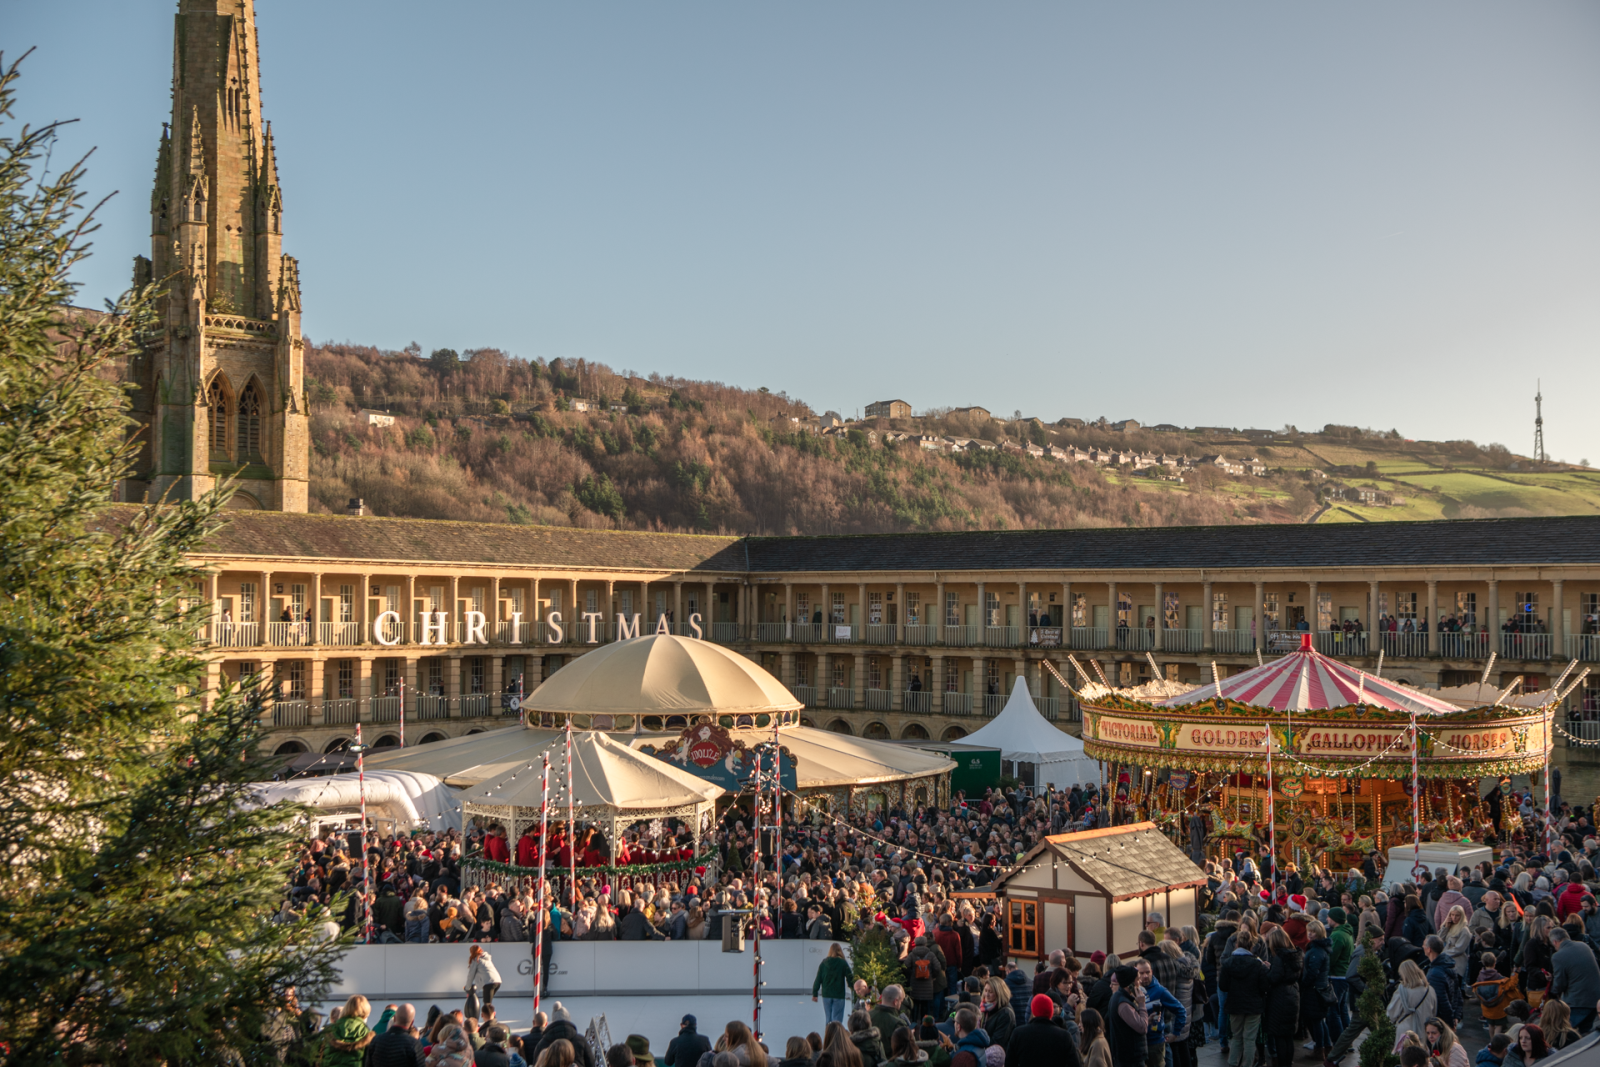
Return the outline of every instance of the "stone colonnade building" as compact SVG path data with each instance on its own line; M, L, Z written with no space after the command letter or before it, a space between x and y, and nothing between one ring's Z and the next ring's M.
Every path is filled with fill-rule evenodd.
M601 644L660 629L728 644L772 672L804 702L806 723L869 737L956 740L999 711L1015 678L1024 677L1046 715L1071 731L1077 710L1055 676L1075 672L1067 657L1115 685L1138 685L1153 673L1188 682L1240 670L1299 646L1299 632L1310 631L1319 650L1372 670L1381 652L1386 675L1418 686L1478 681L1493 655L1492 682L1544 688L1574 659L1600 665L1600 519L1578 517L1319 526L1257 526L739 538L362 517L240 512L198 558L210 576L194 594L211 606L204 634L212 681L264 679L276 695L270 711L274 750L328 752L349 743L357 721L376 745L398 743L402 714L407 745L480 731L517 719L511 695L530 691L564 664ZM1599 671L1569 697L1573 707L1600 710Z

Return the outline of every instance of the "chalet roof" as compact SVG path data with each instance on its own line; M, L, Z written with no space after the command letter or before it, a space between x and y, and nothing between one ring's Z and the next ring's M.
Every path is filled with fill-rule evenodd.
M634 569L646 571L745 571L745 548L735 537L593 530L563 527L249 511L228 512L229 521L206 545L200 555L278 559L389 561L409 563L562 567L566 569ZM126 524L139 509L127 505L107 508L107 520Z
M1206 881L1206 875L1151 822L1048 836L1033 848L1012 874L1027 867L1047 850L1072 864L1080 873L1114 900L1139 896L1155 891L1197 884ZM995 889L1000 892L1012 875L1007 875L996 882Z

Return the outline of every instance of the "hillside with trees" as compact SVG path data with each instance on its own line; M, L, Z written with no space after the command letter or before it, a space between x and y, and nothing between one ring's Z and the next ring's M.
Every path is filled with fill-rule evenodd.
M378 515L611 528L775 534L1300 522L1323 517L1363 519L1359 507L1328 507L1329 490L1352 480L1381 479L1390 460L1434 470L1504 470L1516 464L1509 451L1459 442L1418 448L1397 435L1336 426L1310 436L1286 427L1265 439L1231 431L1127 432L946 409L910 419L856 421L823 432L811 407L782 393L652 375L645 377L583 361L526 361L493 349L394 352L347 344L308 345L307 376L313 410L312 509L339 513L355 497ZM1060 460L1028 454L1027 445L1173 454L1213 453L1267 464L1265 475L1240 478L1210 467L1183 470L1182 479L1146 477L1126 466ZM905 432L986 442L948 453L891 438ZM393 424L376 426L366 411L387 412Z

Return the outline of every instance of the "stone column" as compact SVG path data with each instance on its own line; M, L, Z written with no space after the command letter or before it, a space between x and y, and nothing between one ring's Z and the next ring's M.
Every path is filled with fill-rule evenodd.
M1314 635L1319 632L1320 623L1319 598L1319 582L1315 579L1309 579L1308 584L1309 605L1307 610L1308 614L1308 631ZM1313 645L1317 639L1313 635Z
M1367 627L1367 631L1369 635L1369 651L1375 655L1381 645L1378 628L1380 595L1380 580L1369 580L1369 605Z
M372 655L362 655L354 659L355 676L353 680L353 696L357 702L358 720L366 724L374 722L371 706L374 661Z
M675 633L681 634L686 632L686 621L683 614L683 581L674 579L673 586L674 605L673 614L673 623L672 628Z
M1552 657L1559 658L1564 655L1564 630L1562 618L1564 579L1556 578L1551 580L1552 592L1552 600L1548 628Z
M402 639L404 643L415 644L420 638L415 600L415 574L407 574L405 581L405 600L401 608L402 624L403 628Z
M403 659L402 671L405 682L405 690L401 712L402 718L414 717L417 697L419 668L419 660L416 656L406 655Z
M450 718L460 718L460 703L459 698L464 695L462 685L462 661L459 651L452 651L445 656L445 695L449 698L457 698L451 708Z
M858 629L852 633L857 642L864 642L866 638L866 632L869 620L868 611L867 584L864 580L858 583Z
M1073 606L1071 581L1062 581L1061 586L1062 606L1061 617L1062 639L1061 648L1066 649L1071 649L1070 632L1072 625L1072 612Z
M320 643L321 606L321 571L312 573L311 579L310 602L308 610L311 620L308 626L307 638L309 643L314 646Z
M499 638L500 628L500 577L497 575L490 578L488 601L484 608L487 619L485 634L491 644L502 644Z
M783 640L792 640L794 635L794 626L797 621L794 616L795 605L794 598L794 587L792 581L785 581L783 585L784 589L784 625L781 636Z
M905 588L903 582L896 582L895 587L895 610L896 624L894 640L896 644L904 644L906 637L906 615Z
M540 577L535 576L529 579L529 597L523 625L528 627L526 638L518 635L524 644L534 647L542 646L543 638L539 624L542 620L542 613L540 601Z
M1427 583L1428 617L1427 655L1431 657L1437 657L1440 651L1438 596L1438 583L1437 579L1430 578Z
M1028 669L1029 665L1027 660L1019 658L1013 661L1013 671L1015 679L1022 679L1027 687L1031 696L1038 696ZM1009 689L1003 694L1009 697Z
M780 668L782 675L781 680L786 687L792 689L796 685L795 662L795 653L791 651L782 651L780 655Z
M605 583L606 590L604 603L601 608L604 615L601 620L600 643L606 643L607 639L606 635L613 632L611 628L615 623L617 608L615 600L615 581L608 578Z
M453 575L449 578L447 607L448 617L448 627L446 631L446 644L455 646L459 640L459 629L462 617L459 607L460 590L459 583L459 576Z
M1207 653L1214 652L1215 648L1214 598L1213 583L1209 578L1203 581L1202 601L1202 652Z
M266 645L270 622L276 621L272 614L272 572L264 570L261 574L261 587L256 607L257 631L257 645Z
M832 606L830 596L830 585L824 581L821 585L821 602L820 606L823 620L823 631L821 639L824 643L830 643L832 639Z
M857 708L863 708L865 704L865 653L857 652L854 657L853 692L853 706Z
M930 705L931 713L935 715L945 714L944 701L945 683L944 678L945 660L942 655L937 654L931 657L933 674Z
M1498 579L1487 579L1488 597L1487 619L1479 621L1488 636L1489 646L1489 652L1499 652L1501 645L1500 633Z
M1256 644L1257 650L1264 653L1267 648L1267 623L1264 613L1265 606L1264 581L1259 579L1254 583L1254 605Z
M986 591L986 583L981 580L976 583L978 607L977 616L979 620L976 644L979 647L987 647L989 621Z
M504 692L506 681L504 675L504 656L499 654L488 656L489 666L485 683L486 692L491 696L491 708L498 708L498 695Z
M890 656L891 666L890 688L891 694L891 711L902 711L904 707L904 653L897 651Z
M360 584L357 591L357 598L353 613L355 621L359 628L359 645L375 645L372 636L372 623L376 616L371 610L370 597L372 574L364 573L359 576Z
M313 725L320 725L324 723L325 682L324 661L319 655L310 657L306 696L312 709L311 718Z
M1107 583L1109 604L1108 615L1108 628L1104 648L1116 648L1116 639L1118 631L1120 602L1117 581L1113 579Z
M932 617L935 627L935 645L941 645L945 644L946 609L945 602L946 589L944 580L940 579L936 583L935 603Z
M582 610L579 604L577 578L565 579L567 603L564 608L566 644L580 644L586 631L581 616Z
M1029 614L1028 587L1026 580L1017 582L1019 605L1019 633L1020 637L1019 646L1026 647L1028 643L1030 623Z
M1166 622L1164 596L1164 583L1155 581L1154 586L1155 612L1155 629L1153 637L1154 650L1160 651L1164 650L1164 635L1166 628Z

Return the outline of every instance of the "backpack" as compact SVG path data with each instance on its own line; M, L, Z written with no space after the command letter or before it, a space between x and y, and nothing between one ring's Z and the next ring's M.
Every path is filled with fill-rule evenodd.
M932 981L933 975L932 959L928 957L913 960L912 979L918 981Z

